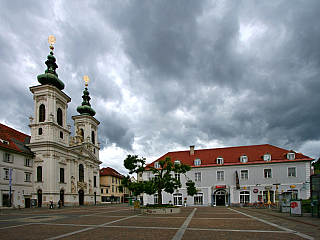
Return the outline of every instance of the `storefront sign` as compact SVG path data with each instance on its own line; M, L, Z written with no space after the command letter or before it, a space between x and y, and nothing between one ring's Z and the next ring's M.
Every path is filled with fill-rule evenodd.
M219 188L226 188L226 185L216 185L215 187L216 189Z
M253 189L253 193L258 193L258 189Z

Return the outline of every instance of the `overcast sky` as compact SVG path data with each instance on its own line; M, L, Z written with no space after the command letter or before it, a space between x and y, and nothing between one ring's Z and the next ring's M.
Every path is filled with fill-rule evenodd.
M101 147L100 155L101 167L110 166L122 173L126 173L122 163L127 154L136 154L147 158L148 163L169 151L188 150L190 145L195 145L195 149L262 144L266 143L303 153L317 160L320 156L320 83L320 1L269 1L185 1L136 1L132 0L94 1L53 1L1 0L0 5L0 122L30 135L29 116L33 114L33 99L28 87L38 85L37 75L42 74L46 68L44 63L49 52L48 36L52 34L56 37L54 52L57 60L59 77L65 84L64 92L72 98L68 111L68 123L73 124L71 116L77 115L76 107L81 105L84 87L83 76L90 76L89 89L92 107L97 113L95 117L100 121L98 136Z

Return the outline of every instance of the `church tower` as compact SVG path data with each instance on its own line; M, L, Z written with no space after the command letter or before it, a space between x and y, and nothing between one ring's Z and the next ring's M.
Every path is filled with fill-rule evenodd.
M91 108L90 99L88 88L88 82L90 81L88 76L84 76L83 78L85 82L85 89L82 97L83 101L81 105L77 107L77 111L81 115L72 116L74 123L76 135L74 140L76 144L80 142L87 144L87 145L94 155L95 157L99 158L100 143L98 143L98 136L97 136L99 121L94 118L96 112Z
M47 65L47 69L44 74L38 75L38 81L41 85L30 87L30 91L33 93L34 105L34 118L30 117L31 139L31 144L50 141L66 146L69 144L70 126L67 126L67 112L68 104L71 100L71 98L61 91L64 89L64 83L58 78L58 74L56 72L56 68L58 68L53 52L54 48L51 43L50 49L51 49L50 53L47 57L47 61L44 63Z
M87 205L100 203L99 178L99 151L100 147L98 141L97 134L99 121L94 118L95 112L91 107L89 93L87 89L89 78L85 77L85 88L82 105L77 109L80 115L72 117L75 127L76 137L69 137L71 127L67 122L67 108L71 98L63 92L64 84L58 77L56 70L58 67L53 52L54 47L52 45L55 41L54 36L50 36L49 41L51 50L45 63L47 67L44 74L40 74L37 78L40 85L30 87L30 91L33 93L34 105L34 117L30 117L31 140L28 146L35 155L33 167L33 185L32 198L37 200L38 207L44 207L52 201L56 204L61 201L62 206Z

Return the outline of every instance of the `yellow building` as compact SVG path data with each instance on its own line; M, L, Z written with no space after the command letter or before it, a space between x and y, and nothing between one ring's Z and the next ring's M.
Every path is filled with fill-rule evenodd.
M123 176L114 169L109 167L105 168L100 169L100 183L101 203L120 203L127 202L126 196L127 197L129 196L129 192L127 188L125 188L123 193L119 191L118 187L121 185L121 181Z

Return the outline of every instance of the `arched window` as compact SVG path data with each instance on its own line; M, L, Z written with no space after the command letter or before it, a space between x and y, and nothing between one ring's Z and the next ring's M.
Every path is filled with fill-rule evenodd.
M81 135L83 138L84 140L84 131L81 127L80 132L81 130Z
M44 122L45 120L45 105L43 104L41 104L39 108L39 122Z
M91 134L92 143L95 144L95 132L93 130Z
M84 168L82 164L80 164L79 167L79 182L84 182Z
M37 169L37 181L40 182L42 181L42 166L38 166Z
M62 126L62 112L61 108L58 108L57 113L57 121L58 125Z

